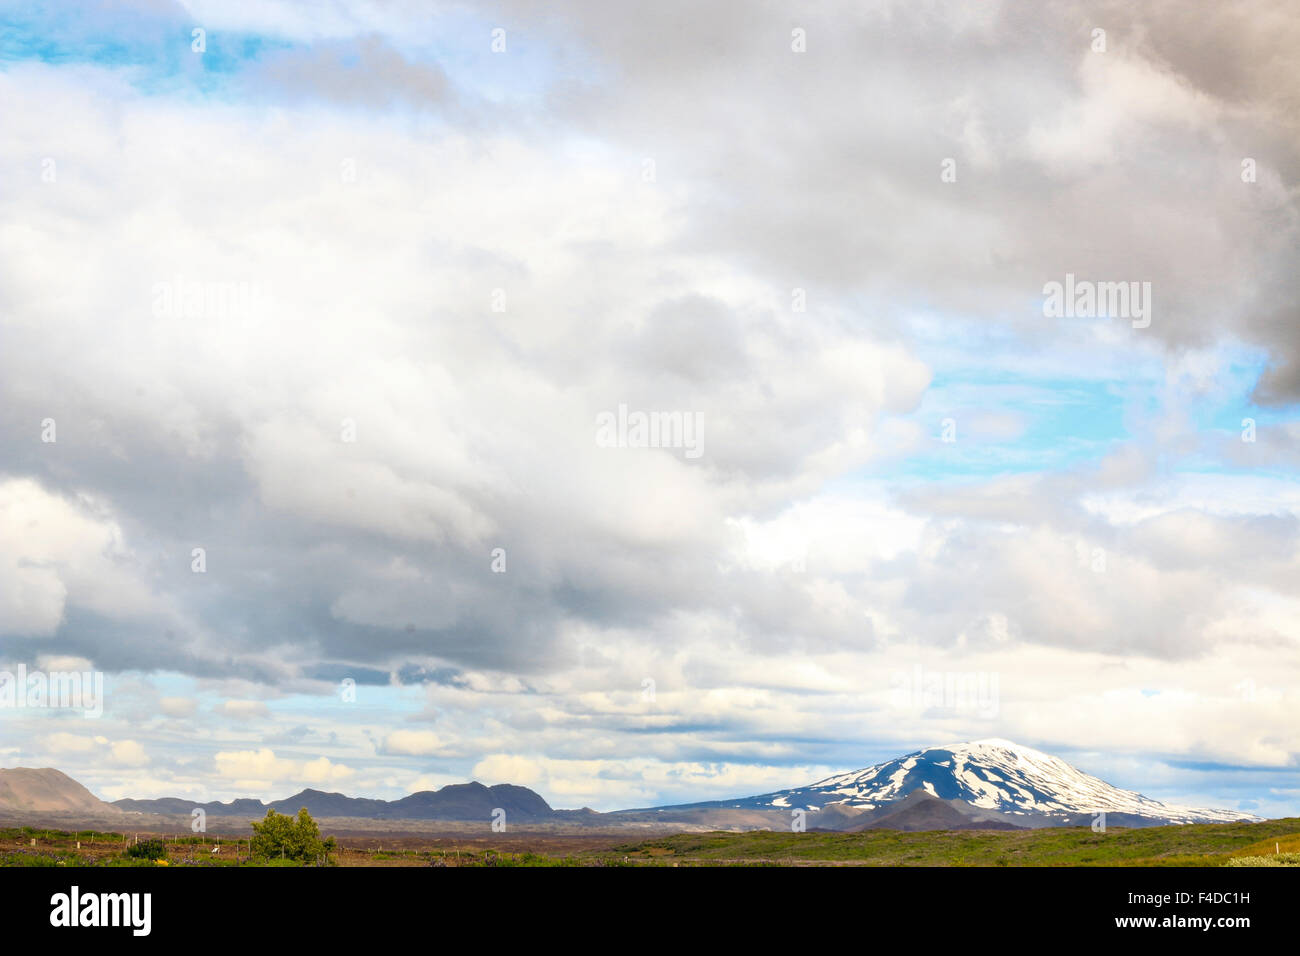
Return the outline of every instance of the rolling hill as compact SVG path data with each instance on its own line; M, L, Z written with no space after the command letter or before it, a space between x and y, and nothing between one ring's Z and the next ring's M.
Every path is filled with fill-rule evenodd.
M52 768L14 768L0 770L0 814L11 816L56 815L82 815L89 818L122 816L120 809L95 797L88 789L62 772Z

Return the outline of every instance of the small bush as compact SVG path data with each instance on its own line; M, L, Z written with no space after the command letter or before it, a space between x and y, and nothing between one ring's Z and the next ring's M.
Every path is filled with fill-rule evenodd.
M284 860L307 864L328 865L329 855L336 847L333 836L322 841L318 826L306 809L302 808L296 818L280 814L271 808L262 822L251 822L254 834L250 842L251 854L264 860Z
M126 851L126 856L135 859L145 859L152 860L165 859L167 855L166 847L162 839L151 839L129 845Z

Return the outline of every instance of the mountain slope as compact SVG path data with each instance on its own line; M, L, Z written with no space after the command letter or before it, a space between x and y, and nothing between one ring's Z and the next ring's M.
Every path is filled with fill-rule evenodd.
M923 790L917 790L900 800L881 805L873 810L860 812L858 818L839 828L845 832L858 832L869 829L889 829L907 831L980 829L1024 829L1024 821L1018 825L1007 820L1001 814L976 808L959 800L943 800Z
M75 813L98 816L120 815L121 810L113 805L100 800L81 784L56 769L13 768L0 770L0 813Z
M989 739L951 746L928 748L861 770L835 775L807 786L714 805L732 807L818 810L835 803L866 811L900 800L918 789L942 800L958 800L971 806L1011 817L1040 818L1055 822L1077 822L1080 816L1102 811L1134 819L1172 823L1227 822L1257 818L1235 811L1172 806L1113 786L1043 752L1000 739Z

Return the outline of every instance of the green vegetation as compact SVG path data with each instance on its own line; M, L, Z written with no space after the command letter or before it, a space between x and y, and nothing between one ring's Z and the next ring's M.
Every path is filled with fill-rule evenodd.
M123 834L92 830L65 831L26 826L15 828L0 828L0 841L5 843L24 837L42 839L70 838L79 841L106 843L120 843L123 839Z
M162 839L148 839L129 845L126 851L126 856L133 859L140 859L154 861L167 859L167 849Z
M1255 843L1273 853L1273 841L1298 835L1300 817L1256 823L1210 824L1111 830L1107 833L1094 833L1088 828L1056 828L1026 831L983 831L905 832L875 829L859 833L723 832L684 834L614 847L635 862L716 864L725 862L781 864L800 863L900 866L1220 866Z
M239 866L241 861L237 843L227 843L224 857L212 855L205 851L216 841L210 836L172 836L143 835L136 844L134 835L90 830L68 831L43 828L23 827L19 828L0 828L0 866L37 867L150 867L184 864L211 866Z
M17 854L7 854L0 865L18 867L54 867L67 864L67 861L55 856L37 853L33 854L21 853Z
M1300 853L1292 852L1269 855L1231 857L1225 865L1232 867L1300 867Z
M322 840L318 826L305 808L301 808L296 818L281 814L270 808L262 822L251 822L254 834L251 840L251 851L254 856L264 861L290 861L301 864L328 865L330 853L337 848L333 837Z
M1300 817L1246 824L1213 824L1113 830L1101 835L1085 827L1019 831L900 832L881 829L859 833L717 832L672 835L614 845L618 836L583 851L549 840L550 852L468 845L456 838L432 837L422 846L339 849L332 838L322 840L316 822L303 809L295 818L269 811L266 819L255 823L252 842L225 842L218 856L205 851L211 837L148 838L133 846L122 834L92 834L27 828L0 830L0 866L46 867L63 866L290 866L334 864L333 855L345 865L392 865L453 867L855 865L894 866L1300 866Z
M612 859L601 856L576 857L572 856L554 856L530 852L514 853L487 851L481 854L473 854L463 855L458 865L476 867L553 867L625 865L621 862L622 858Z

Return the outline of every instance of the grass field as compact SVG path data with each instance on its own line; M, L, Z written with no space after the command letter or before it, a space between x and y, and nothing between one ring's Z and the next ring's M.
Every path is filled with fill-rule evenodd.
M334 861L341 866L686 866L715 865L882 866L1172 866L1277 865L1300 866L1300 817L1261 822L1115 829L1101 835L1083 827L1022 831L958 831L900 832L880 829L860 833L720 832L682 834L628 842L626 833L608 832L569 836L517 833L471 839L462 836L342 837ZM0 866L161 866L158 862L129 859L124 851L135 835L27 828L0 829ZM167 866L279 866L281 861L250 860L247 842L222 841L219 854L210 853L219 837L165 837Z
M977 831L907 832L872 830L859 833L794 833L763 831L736 833L683 834L615 847L633 861L696 863L761 863L819 865L931 866L1221 866L1233 857L1273 854L1275 841L1284 852L1300 848L1300 817L1256 823L1212 824L1111 830L1101 835L1086 828L1058 828L1024 831Z

